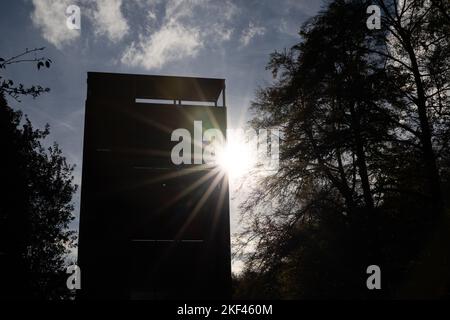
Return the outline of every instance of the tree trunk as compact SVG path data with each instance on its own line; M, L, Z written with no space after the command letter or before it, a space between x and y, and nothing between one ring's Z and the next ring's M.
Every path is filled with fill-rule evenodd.
M432 129L430 126L427 113L426 102L426 98L422 80L420 74L416 56L411 44L408 36L403 37L410 61L416 87L417 95L417 106L421 132L420 139L422 146L423 157L428 180L428 183L431 195L432 204L435 210L434 214L439 214L442 208L442 198L439 173L436 162L435 154L432 145Z
M351 102L350 106L351 118L353 133L355 141L355 145L356 161L361 181L363 191L363 195L366 207L370 212L374 207L374 203L370 187L369 179L363 140L361 136L360 120L356 110L355 109L355 104Z

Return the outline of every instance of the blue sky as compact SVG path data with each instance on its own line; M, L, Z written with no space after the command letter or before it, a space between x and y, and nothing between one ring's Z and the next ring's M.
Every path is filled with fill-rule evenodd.
M5 77L27 85L38 84L52 88L50 92L34 100L25 97L20 104L10 100L10 104L26 113L36 127L43 127L46 123L50 124L51 134L47 142L56 141L61 147L69 162L76 165L75 182L81 184L83 129L87 71L94 71L226 78L229 127L241 127L243 119L248 119L247 109L257 87L267 85L271 80L271 75L265 68L270 52L293 46L299 39L297 33L302 23L319 10L322 2L318 0L235 1L207 0L137 0L133 1L109 0L7 0L2 2L0 14L0 28L3 32L0 38L0 57L9 57L21 52L26 48L46 47L44 54L53 60L51 68L37 71L35 65L12 65L3 73ZM69 30L66 26L66 8L73 3L81 8L81 30ZM75 215L79 215L79 193L75 198ZM236 217L236 201L231 201L232 215ZM72 225L76 229L78 222L77 218Z

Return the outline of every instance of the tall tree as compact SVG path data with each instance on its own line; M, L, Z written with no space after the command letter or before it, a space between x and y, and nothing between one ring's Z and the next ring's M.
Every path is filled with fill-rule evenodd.
M34 129L28 118L23 119L22 113L9 107L4 95L12 96L16 101L23 95L30 95L34 97L49 90L38 86L27 88L20 84L16 85L10 80L3 80L0 90L0 143L2 150L0 161L0 271L1 278L0 295L2 299L17 299L21 298L38 299L56 299L66 296L64 265L68 249L73 245L74 233L68 230L69 224L73 217L72 196L76 189L72 176L73 166L68 165L65 158L57 144L45 149L41 143L50 131L47 125L44 130ZM19 55L10 59L0 59L2 69L15 61L22 62L30 61L37 64L39 69L45 63L43 58L26 59L26 55L33 51L26 50L25 55Z
M353 1L335 0L323 11L304 25L300 32L301 42L284 53L274 52L268 65L275 78L273 85L260 90L252 107L256 115L251 123L255 128L282 127L280 167L277 173L263 180L260 186L242 206L243 221L247 223L241 235L241 247L249 246L255 249L245 255L249 271L253 278L255 270L275 282L272 288L291 288L298 296L363 296L369 294L365 284L365 268L371 264L381 264L389 287L382 292L386 295L396 295L403 279L417 257L421 243L427 240L425 225L430 207L436 208L437 192L433 183L440 187L440 180L433 175L433 163L428 155L417 105L417 83L413 73L404 72L404 59L390 53L399 45L392 41L388 27L375 32L366 28L366 9L370 1ZM433 85L441 89L426 93L442 92L445 76L440 72ZM442 110L449 106L442 94L439 104ZM449 129L445 120L440 126L441 133ZM443 135L436 144L447 145ZM426 120L433 124L437 120L434 116Z
M431 199L432 207L431 214L439 214L443 212L443 196L438 162L440 161L436 143L436 135L442 133L443 127L449 128L448 115L449 100L448 91L450 87L450 44L449 40L450 30L450 23L448 19L449 3L444 1L417 0L391 1L378 0L374 2L382 8L382 25L383 29L382 40L385 44L385 51L371 50L387 58L392 76L406 79L402 83L392 82L392 87L404 94L406 106L403 112L409 116L404 119L418 139L422 154L428 188L428 193Z

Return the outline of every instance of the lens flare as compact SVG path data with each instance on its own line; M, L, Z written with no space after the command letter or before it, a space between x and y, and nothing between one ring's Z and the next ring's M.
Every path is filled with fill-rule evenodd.
M235 141L231 140L226 143L223 147L219 148L217 155L217 163L221 169L227 173L230 180L234 180L242 177L246 174L251 170L253 157L247 145L241 141Z

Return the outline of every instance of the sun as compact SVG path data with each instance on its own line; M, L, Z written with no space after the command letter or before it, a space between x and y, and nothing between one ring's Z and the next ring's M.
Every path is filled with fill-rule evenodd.
M245 176L251 170L253 161L253 156L247 144L242 141L230 140L218 149L217 156L217 163L222 170L227 173L230 180L236 180Z

